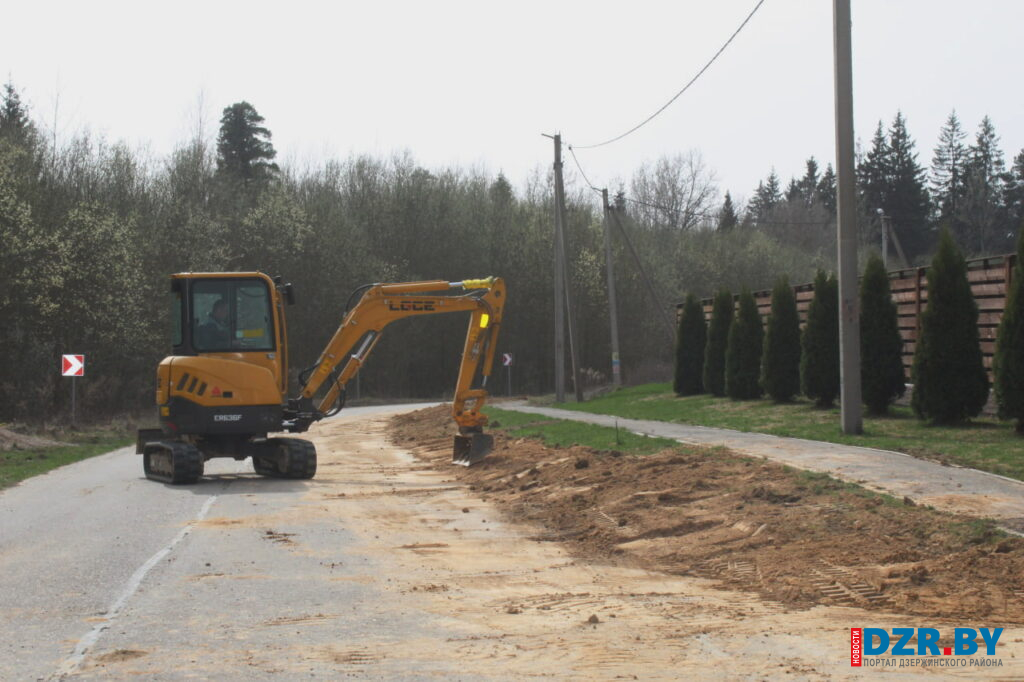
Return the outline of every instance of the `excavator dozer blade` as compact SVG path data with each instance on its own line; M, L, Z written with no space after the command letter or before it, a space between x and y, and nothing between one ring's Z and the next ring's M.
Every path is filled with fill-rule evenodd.
M492 435L480 433L475 433L468 435L454 435L454 441L452 463L464 466L470 466L482 460L493 448L494 440Z

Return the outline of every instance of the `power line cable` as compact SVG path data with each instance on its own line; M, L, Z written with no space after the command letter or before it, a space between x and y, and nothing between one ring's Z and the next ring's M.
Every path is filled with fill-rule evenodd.
M590 189L600 194L601 190L596 187L589 179L586 174L576 156L572 145L567 145L570 153L579 172Z
M636 126L614 138L599 143L588 145L576 145L581 149L589 149L603 146L618 141L639 129L655 118L672 104L697 81L725 50L748 23L761 6L765 0L760 0L740 25L715 54L693 78L664 105Z

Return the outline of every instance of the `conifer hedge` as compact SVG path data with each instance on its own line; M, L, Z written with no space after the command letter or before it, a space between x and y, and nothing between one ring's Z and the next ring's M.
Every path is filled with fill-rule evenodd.
M912 369L913 394L912 406L918 417L940 424L956 423L977 415L987 402L989 383L983 363L978 331L978 309L969 285L965 260L955 245L948 229L942 229L938 250L928 271L928 304L923 314Z
M749 290L744 289L740 295L738 311L730 326L726 354L726 394L732 399L755 399L761 397L762 391L759 380L763 338L763 330L761 320L754 297Z
M998 331L993 367L996 398L1000 417L1004 419L1017 419L1016 429L1018 433L1024 434L1024 228L1018 237L1017 261L1012 273L1003 315Z
M702 306L694 294L690 293L686 297L679 323L676 347L674 389L677 395L683 396L699 394L703 391L702 374L706 341L706 328Z
M772 291L771 311L767 325L761 367L761 383L765 391L775 402L788 402L800 391L800 370L801 352L799 320L794 293L786 276L782 276L777 281Z
M863 401L871 414L885 414L893 401L904 394L906 387L902 355L903 341L899 331L897 309L892 299L889 278L882 260L878 255L872 255L868 260L860 286L861 377Z
M807 320L801 341L802 351L800 368L802 392L809 398L813 399L819 407L831 407L840 392L838 284L834 276L827 275L823 270L818 270L814 284L814 296L808 310Z
M732 322L734 313L734 300L732 294L727 290L720 290L714 300L712 315L707 339L703 371L704 390L716 396L725 396L725 376L726 354L730 326Z

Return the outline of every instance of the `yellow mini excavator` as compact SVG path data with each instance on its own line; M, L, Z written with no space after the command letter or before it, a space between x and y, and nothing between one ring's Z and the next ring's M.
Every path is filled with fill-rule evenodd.
M458 428L454 444L453 463L469 466L483 458L492 448L493 438L482 432L488 418L480 412L487 398L486 381L491 372L505 299L505 285L500 278L372 284L357 288L348 300L342 322L315 364L299 374L300 394L288 399L286 304L295 303L291 285L256 271L223 273L181 273L172 275L173 354L161 360L157 372L156 400L161 428L139 430L136 453L142 454L146 478L176 484L194 483L202 476L205 461L215 457L252 458L254 470L265 477L312 479L316 470L316 450L311 442L296 438L267 436L280 431L304 433L312 423L337 413L344 406L347 384L359 371L389 322L408 317L469 311L470 319L451 411ZM480 388L471 388L479 371Z

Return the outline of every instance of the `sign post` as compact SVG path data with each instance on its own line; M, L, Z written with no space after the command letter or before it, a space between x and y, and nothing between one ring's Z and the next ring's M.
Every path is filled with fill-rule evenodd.
M507 370L507 375L508 397L512 397L512 390L511 369L513 362L513 357L512 353L503 353L502 358L502 362Z
M62 356L62 367L61 372L63 376L72 378L71 385L71 425L75 427L76 421L76 378L84 375L85 356L82 354L66 354Z

